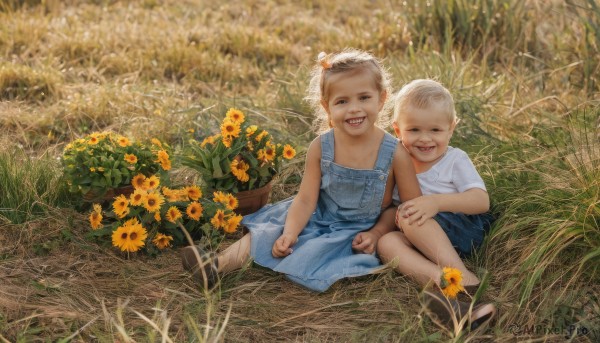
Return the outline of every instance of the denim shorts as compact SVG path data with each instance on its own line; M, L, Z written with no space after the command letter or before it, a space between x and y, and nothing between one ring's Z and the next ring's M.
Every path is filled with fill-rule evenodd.
M486 235L489 230L494 219L492 215L487 213L476 215L466 215L461 213L443 212L439 212L433 219L437 222L446 234L454 247L461 257L469 257L473 250L479 248L482 244Z

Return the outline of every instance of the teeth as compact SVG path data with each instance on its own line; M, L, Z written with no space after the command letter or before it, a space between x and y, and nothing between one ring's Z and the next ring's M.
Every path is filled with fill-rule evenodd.
M356 119L351 119L347 121L348 123L353 125L355 124L359 124L363 122L364 120L364 118L354 118Z

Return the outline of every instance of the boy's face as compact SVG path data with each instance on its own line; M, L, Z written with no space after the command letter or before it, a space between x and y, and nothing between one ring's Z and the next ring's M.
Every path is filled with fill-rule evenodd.
M412 158L418 173L426 171L438 161L442 158L446 151L456 123L451 120L446 112L436 107L431 107L426 109L416 108L411 106L403 113L399 117L397 121L393 124L396 134L408 151Z

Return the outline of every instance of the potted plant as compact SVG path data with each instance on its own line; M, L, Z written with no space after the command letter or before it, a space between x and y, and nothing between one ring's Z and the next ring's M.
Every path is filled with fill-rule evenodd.
M138 173L132 180L133 192L128 197L122 194L115 197L112 203L102 208L102 204L94 204L89 219L92 230L89 235L99 240L110 240L113 246L127 253L142 251L154 254L169 247L187 245L188 241L182 229L185 228L190 234L192 239L203 239L205 245L217 246L223 236L222 232L230 234L236 232L242 217L233 212L239 202L233 195L220 192L215 192L206 197L198 186L194 185L172 189L162 184L159 175L147 176Z
M214 190L232 193L236 195L240 202L238 212L242 214L252 213L268 202L272 180L280 171L282 160L288 160L294 157L296 152L292 145L275 143L271 135L265 130L247 121L243 112L232 107L226 114L220 125L220 132L200 140L191 139L181 158L182 164L195 170L199 173L208 190Z
M139 174L148 176L171 169L171 163L167 145L154 138L149 145L137 142L133 142L127 137L111 132L95 132L83 138L78 139L70 143L65 147L62 160L64 176L71 192L82 195L86 201L96 201L110 198L121 193L130 194L134 189L130 186L133 176Z

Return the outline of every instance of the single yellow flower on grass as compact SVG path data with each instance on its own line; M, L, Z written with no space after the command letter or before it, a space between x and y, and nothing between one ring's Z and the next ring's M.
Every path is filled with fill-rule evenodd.
M160 194L153 192L154 193L149 193L145 196L143 201L143 205L146 210L150 212L155 212L160 210L160 208L164 202L165 199Z
M178 219L182 217L182 215L179 209L175 206L171 206L167 211L166 215L165 213L165 218L169 221L173 223L175 223Z
M133 193L130 196L130 205L135 206L142 206L143 204L144 198L147 194L148 193L144 190L140 189L135 189Z
M202 197L202 192L198 186L194 185L193 185L185 188L185 194L186 192L188 198L195 201Z
M135 252L145 245L144 241L147 237L147 232L137 220L138 219L134 218L125 223L124 225L119 227L113 232L112 237L112 242L113 246L120 248L120 251Z
M217 229L225 226L226 225L225 214L222 210L217 210L216 214L214 216L211 220L211 225L212 223L213 227Z
M203 208L201 204L196 201L194 201L189 204L186 210L186 213L190 219L197 221L199 221L200 217L201 217L203 212Z
M115 196L115 201L113 203L113 208L116 215L120 218L122 218L129 213L129 202L127 198L123 195L122 194L116 197Z
M294 148L288 144L287 143L284 147L283 152L283 157L288 160L292 158L296 155L296 152Z
M133 177L132 182L133 187L136 189L140 189L145 190L146 184L145 182L146 178L143 174L137 174L137 175Z
M161 250L171 246L171 242L173 239L173 237L169 235L165 235L161 233L158 233L153 240L154 245L158 247Z
M156 175L152 175L146 179L146 184L148 188L148 190L151 190L155 189L159 186L160 182L160 180Z
M131 144L130 140L127 138L122 136L118 138L118 142L117 140L119 146L124 147L130 146Z
M91 226L92 229L95 230L102 227L101 220L102 222L103 217L101 213L102 209L100 204L94 204L93 207L94 211L90 214L89 218Z
M228 233L234 233L238 227L240 222L243 218L243 216L239 215L235 215L230 218L227 221L223 227L225 232Z
M464 288L462 284L462 276L461 271L455 268L444 267L442 276L440 282L440 287L444 295L449 298L454 299L460 291L464 291Z
M132 164L133 164L137 163L138 159L137 158L134 154L125 154L124 156L124 160L129 163Z
M230 108L226 114L226 118L230 119L232 122L240 124L244 122L245 118L244 113L239 110L234 108Z

